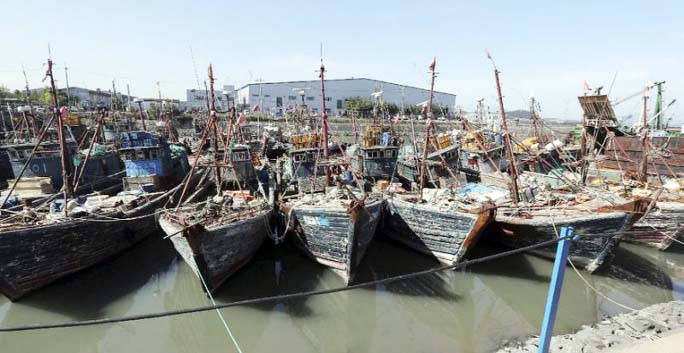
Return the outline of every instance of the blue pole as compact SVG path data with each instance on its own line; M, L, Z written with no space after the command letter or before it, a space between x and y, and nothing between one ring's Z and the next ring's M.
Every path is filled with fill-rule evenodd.
M573 227L562 227L560 234L561 239L558 243L550 285L547 300L544 317L542 325L538 349L538 353L548 353L551 339L553 335L553 329L556 317L564 276L569 250L573 231Z

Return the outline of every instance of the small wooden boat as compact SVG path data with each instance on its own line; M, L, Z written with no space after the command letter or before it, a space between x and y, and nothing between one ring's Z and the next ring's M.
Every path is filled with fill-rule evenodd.
M383 202L381 198L375 195L365 199L358 194L345 188L346 192L340 189L331 191L327 195L321 194L308 194L297 200L281 204L281 211L285 215L288 226L292 231L294 235L293 239L296 245L317 262L329 267L343 279L347 284L351 282L355 272L376 232L381 216L383 208Z
M457 206L458 202L454 200L446 201L440 205L432 202L418 202L418 198L414 195L406 196L398 194L393 197L388 198L384 223L384 234L393 239L415 250L433 256L441 262L449 265L459 262L476 242L480 235L494 218L496 207L492 205L484 204L479 207L473 207L469 209Z
M222 138L212 140L211 155L203 161L212 173L216 190L215 195L202 202L193 202L199 195L189 196L193 203L186 203L181 207L166 209L159 219L160 226L171 240L176 250L201 281L203 289L211 293L218 289L227 279L247 263L257 251L269 234L274 215L273 205L266 202L265 198L254 197L250 189L258 183L251 157L251 152L248 145L233 145L233 140L235 125L231 123L224 138L217 131L217 118L214 106L213 72L210 64L209 69L210 96L209 107L210 113L197 151L202 150L209 133ZM220 155L219 140L223 143L225 151L227 146L233 146L227 154ZM202 159L197 155L191 170L195 170ZM237 185L239 190L222 190L226 185Z
M197 276L204 280L210 292L214 292L218 288L232 275L245 265L253 257L269 234L274 215L273 207L264 204L256 208L245 208L244 210L218 211L215 217L207 218L202 216L201 211L216 207L222 208L221 205L207 203L198 211L194 205L182 208L165 213L160 217L159 223L166 234L171 236L171 240L176 250Z

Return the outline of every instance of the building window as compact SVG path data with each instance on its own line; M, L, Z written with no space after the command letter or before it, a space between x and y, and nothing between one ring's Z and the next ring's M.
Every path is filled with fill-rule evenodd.
M266 93L265 97L268 98L271 96L267 94Z
M333 99L330 97L326 97L326 101L330 101Z
M253 97L259 97L259 94L253 93L255 94L252 94Z
M343 109L343 101L341 100L337 100L337 104L336 105L337 109Z
M283 101L282 97L276 97L276 107L282 107L283 103Z
M295 100L298 98L295 96L288 96L288 100Z
M314 99L314 97L312 96L308 96L307 95L306 100L311 101L315 100Z

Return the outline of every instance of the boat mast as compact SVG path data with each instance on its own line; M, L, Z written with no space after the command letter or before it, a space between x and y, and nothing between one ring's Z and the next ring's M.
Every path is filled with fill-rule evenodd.
M214 86L214 81L212 65L210 63L208 68L209 86L209 91L208 102L210 115L209 120L209 124L208 128L211 129L212 137L212 147L214 156L213 157L215 166L214 173L217 195L220 195L221 191L221 176L220 169L217 164L218 164L218 137L216 119L215 103ZM230 151L224 151L224 153L228 153Z
M504 133L505 146L510 166L510 173L512 181L512 185L511 196L515 206L519 201L517 178L517 170L514 155L512 149L511 141L507 123L505 110L504 106L499 74L501 73L497 68L489 52L487 52L487 56L491 61L494 67L495 78L496 82L499 105Z
M50 91L53 103L53 114L56 118L57 124L58 136L60 147L60 151L62 166L62 175L65 200L73 196L73 190L71 182L71 163L70 154L67 147L64 132L64 123L58 107L58 99L53 74L53 63L50 57L48 59L48 69L46 76L50 76Z
M646 86L644 90L643 99L642 126L642 155L641 168L639 176L639 181L644 183L647 181L648 163L648 138L647 111L648 93L650 86Z
M422 198L423 186L425 180L426 168L425 162L426 163L428 152L428 147L430 136L431 123L432 113L432 105L434 90L434 84L436 75L435 71L436 61L436 57L433 57L432 62L429 67L431 74L431 84L429 93L429 97L427 111L426 130L425 135L425 139L422 158L420 162L419 185L420 198L421 196Z
M329 158L328 137L328 127L326 107L325 84L324 74L325 70L322 57L321 58L320 73L319 75L321 82L322 107L321 124L321 136L320 140L323 146L324 157L327 163ZM325 170L325 184L329 186L330 178L330 170L326 165Z

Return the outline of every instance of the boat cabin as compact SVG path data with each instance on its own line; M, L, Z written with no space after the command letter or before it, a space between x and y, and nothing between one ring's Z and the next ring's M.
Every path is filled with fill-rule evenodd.
M142 189L147 192L159 190L173 186L182 180L190 169L184 146L178 145L171 145L162 137L156 133L144 131L125 132L120 135L122 147L119 151L124 161L126 176L124 180L124 189L129 190L135 190Z

